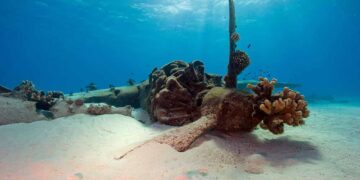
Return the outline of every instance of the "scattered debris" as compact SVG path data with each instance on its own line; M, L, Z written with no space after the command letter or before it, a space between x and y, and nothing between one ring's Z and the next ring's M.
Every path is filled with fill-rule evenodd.
M12 92L10 89L0 85L0 94L3 93L8 93Z

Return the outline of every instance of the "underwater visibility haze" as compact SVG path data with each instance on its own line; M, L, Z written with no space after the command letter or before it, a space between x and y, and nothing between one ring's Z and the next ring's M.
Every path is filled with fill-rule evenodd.
M354 0L1 0L0 10L0 179L172 179L176 180L211 179L359 179L360 175L360 140L360 95L360 1Z
M0 84L13 88L22 80L28 79L33 81L41 90L61 90L68 93L77 91L92 81L102 88L107 88L109 84L124 85L129 78L139 81L145 80L152 69L174 60L183 60L189 62L193 60L201 60L205 62L206 71L224 75L228 56L228 9L226 0L155 0L151 1L131 0L120 1L72 0L28 0L14 1L6 0L1 2L0 13L0 43L1 73ZM270 74L270 78L275 77L281 81L301 83L305 94L313 93L340 96L356 96L360 85L358 78L360 74L359 68L360 32L359 10L360 2L353 0L319 0L315 1L291 0L239 0L235 2L238 30L240 37L238 47L248 53L252 61L249 67L239 78L252 79Z

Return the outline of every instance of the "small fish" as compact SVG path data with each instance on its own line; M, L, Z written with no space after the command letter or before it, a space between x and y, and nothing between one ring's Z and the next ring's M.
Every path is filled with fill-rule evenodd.
M129 78L127 82L129 86L131 86L135 85L136 81L130 78L130 80Z
M86 86L86 92L97 90L96 85L95 83L91 82L92 83L88 83L90 84Z
M249 49L251 46L250 42L247 47Z
M260 81L256 80L243 80L241 81L237 81L237 89L242 90L247 88L247 84L251 84L255 85ZM294 83L282 82L278 82L275 84L275 88L281 88L288 87L292 89L297 89L295 88L301 87L301 84Z

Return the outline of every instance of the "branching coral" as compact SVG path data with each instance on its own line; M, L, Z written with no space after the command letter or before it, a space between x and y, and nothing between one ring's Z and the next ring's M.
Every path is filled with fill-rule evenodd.
M28 101L33 101L37 102L36 105L36 109L41 110L49 110L59 99L63 99L65 95L61 92L55 91L50 91L46 93L45 92L36 90L35 86L34 85L31 81L22 81L22 83L16 87L14 89L11 93L12 98L13 97L18 98Z
M40 93L36 90L34 85L31 81L25 80L26 81L22 81L19 85L15 87L12 93L12 97L19 98L25 100L30 100L36 98L35 95Z
M282 92L272 95L273 90L276 83L275 79L271 81L265 78L260 78L260 82L257 86L249 85L248 87L255 93L254 98L255 102L253 117L263 117L263 121L260 126L264 129L268 129L270 131L275 134L279 134L283 133L284 129L284 123L293 126L298 126L304 124L303 118L309 117L309 111L307 108L307 103L302 95L290 89L285 87Z

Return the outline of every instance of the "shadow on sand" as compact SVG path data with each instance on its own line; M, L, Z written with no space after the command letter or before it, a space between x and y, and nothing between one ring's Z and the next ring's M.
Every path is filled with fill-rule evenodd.
M215 142L218 147L228 152L233 154L238 157L238 163L243 163L246 158L254 154L259 154L266 158L270 165L276 167L285 167L290 166L299 162L310 163L315 163L314 161L323 159L322 158L321 154L315 145L314 146L311 142L295 140L287 136L284 136L272 138L259 138L256 134L250 133L239 133L225 134L217 132L212 132L210 139L214 139ZM200 146L205 141L209 140L209 138L203 138L203 140L199 139L199 141L195 143L193 147Z

